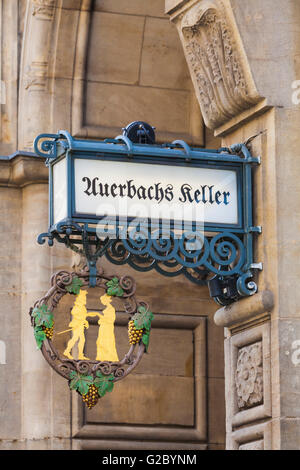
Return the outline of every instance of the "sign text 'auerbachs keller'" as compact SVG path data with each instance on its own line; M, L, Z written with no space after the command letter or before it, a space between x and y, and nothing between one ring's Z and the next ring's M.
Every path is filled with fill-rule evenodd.
M238 221L238 183L237 172L234 168L230 169L217 168L170 166L161 164L114 162L97 159L86 159L74 158L75 204L75 214L89 216L115 216L127 218L133 218L175 220L203 223L236 225ZM61 220L66 216L66 163L64 159L54 164L53 178L56 188L54 202L54 222Z

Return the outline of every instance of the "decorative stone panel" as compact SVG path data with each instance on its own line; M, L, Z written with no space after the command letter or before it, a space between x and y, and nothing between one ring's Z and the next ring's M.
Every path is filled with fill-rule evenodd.
M228 432L237 427L264 418L271 417L271 392L270 377L271 373L270 366L270 324L267 322L251 328L238 332L225 340L225 361L226 365L225 370L226 378L227 414L226 419Z
M263 360L262 353L262 342L260 341L248 346L243 347L239 349L235 377L235 382L238 401L238 407L240 410L261 404L263 401L263 371L262 364Z

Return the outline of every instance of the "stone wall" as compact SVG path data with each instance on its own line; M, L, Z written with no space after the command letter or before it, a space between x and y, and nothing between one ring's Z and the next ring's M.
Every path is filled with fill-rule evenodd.
M2 215L0 225L0 259L2 274L0 311L4 326L0 338L6 345L6 364L0 364L0 382L7 384L0 394L1 427L0 449L68 449L73 448L122 449L223 449L225 441L223 339L223 328L215 325L212 318L216 307L209 297L207 287L196 287L183 277L167 278L155 272L139 273L127 267L117 267L100 260L108 274L127 272L137 278L138 296L148 301L155 315L150 353L133 375L123 382L93 410L86 413L77 394L71 395L66 382L51 370L35 347L28 309L48 288L51 274L59 270L77 268L77 260L62 246L47 247L36 245L37 234L47 231L47 207L48 203L47 170L42 160L31 154L33 139L40 133L65 129L77 137L103 139L121 134L121 127L136 119L142 119L157 127L158 141L182 139L193 145L219 147L220 140L204 127L202 117L176 28L164 14L164 0L147 1L33 0L1 0L2 42L1 75L6 91L2 114L0 151L3 156L21 150L9 159L0 158L0 206ZM117 330L121 343L126 328L121 314ZM70 305L65 305L64 315L69 316Z
M146 1L127 3L121 1L113 2L87 0L70 2L66 0L48 2L46 8L38 7L36 1L27 2L22 51L20 78L20 110L31 108L33 113L32 117L23 120L20 114L19 148L30 149L37 131L55 132L59 129L68 129L73 136L95 138L115 137L129 122L142 118L156 127L159 142L174 139L179 136L196 145L204 145L203 126L200 110L193 90L178 36L174 27L169 22L163 10L163 1L156 1L149 7Z

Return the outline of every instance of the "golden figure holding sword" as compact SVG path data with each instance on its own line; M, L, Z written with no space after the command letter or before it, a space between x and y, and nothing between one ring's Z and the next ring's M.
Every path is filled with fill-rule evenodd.
M85 328L89 328L89 324L85 317L100 315L95 312L88 312L86 308L86 300L87 290L80 290L79 294L78 294L71 312L72 318L71 322L69 324L70 329L72 332L72 337L69 341L66 349L63 354L70 359L74 359L71 353L71 351L78 340L78 359L83 360L89 360L89 358L85 357L83 352L85 343Z
M99 331L96 344L97 346L97 355L96 360L101 361L108 361L117 362L119 361L116 349L114 332L115 310L111 303L112 297L106 294L100 297L101 303L107 307L103 311L103 315L97 312L88 312L86 306L86 299L87 291L81 289L77 296L73 307L71 311L72 319L69 325L70 329L57 333L61 334L72 330L72 337L69 341L63 354L70 359L73 359L71 352L78 341L78 360L89 360L89 358L84 356L85 336L85 329L90 328L86 317L95 316L99 316Z

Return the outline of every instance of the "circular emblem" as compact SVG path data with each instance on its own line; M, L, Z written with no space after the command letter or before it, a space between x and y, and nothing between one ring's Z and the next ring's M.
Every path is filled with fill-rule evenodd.
M144 353L148 351L151 326L153 315L146 302L138 301L135 296L136 285L134 279L129 276L105 276L102 270L97 272L95 287L89 289L89 273L87 269L78 273L65 271L61 271L53 275L51 279L51 286L46 295L36 302L29 312L36 342L44 357L53 369L62 376L67 379L71 390L76 390L82 397L88 408L92 408L106 393L112 391L115 383L128 375L139 363ZM120 360L118 355L115 334L115 320L120 310L129 315L128 322L128 350ZM85 355L86 341L86 335L91 323L97 331L96 343L92 348L95 352L95 358L90 358ZM59 304L64 296L68 296L69 315ZM97 301L97 307L91 308L88 301L92 289L93 307ZM67 328L60 331L57 325L61 326L67 318L68 323ZM56 344L64 344L61 352ZM72 306L70 310L70 299Z

